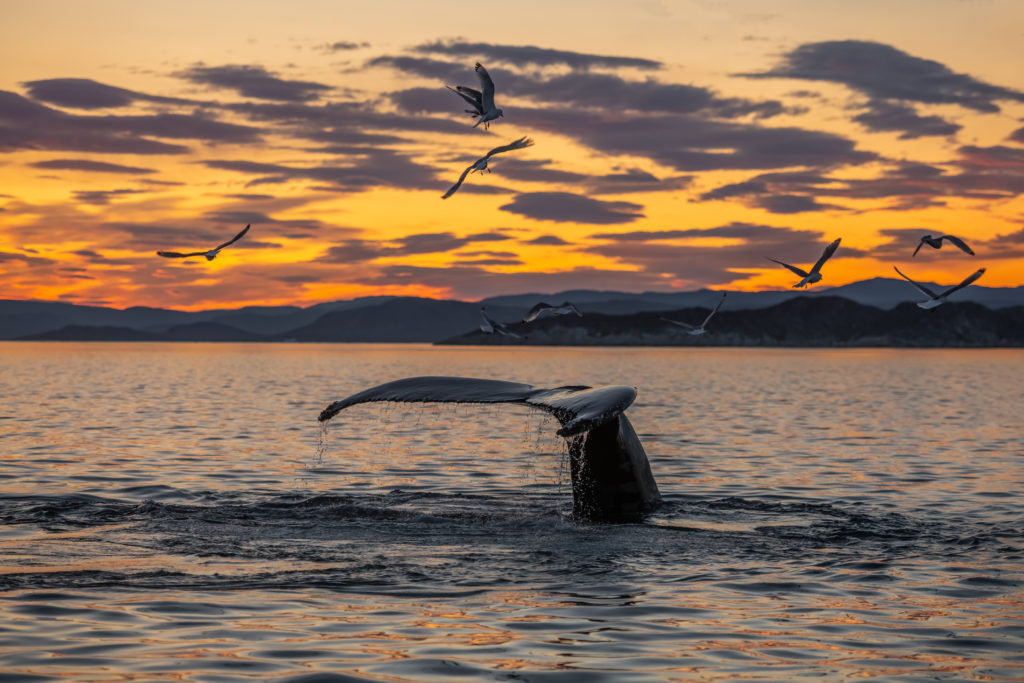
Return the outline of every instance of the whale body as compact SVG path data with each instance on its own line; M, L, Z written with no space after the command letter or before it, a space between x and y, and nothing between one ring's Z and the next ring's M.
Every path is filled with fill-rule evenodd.
M429 376L402 379L375 386L331 404L320 413L318 420L325 423L347 407L363 403L381 401L406 402L503 403L521 404L544 410L554 416L560 424L557 434L567 438L573 494L573 518L580 521L607 522L637 521L660 505L661 498L642 444L624 412L635 400L636 389L626 386L565 386L547 389L521 383L474 378Z

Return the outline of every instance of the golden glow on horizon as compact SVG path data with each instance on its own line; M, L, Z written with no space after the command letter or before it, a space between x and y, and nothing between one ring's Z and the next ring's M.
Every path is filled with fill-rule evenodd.
M1001 98L997 114L952 104L915 103L916 114L962 125L956 136L901 137L898 130L872 132L853 119L868 98L844 85L819 81L743 78L743 73L764 72L797 45L822 40L875 40L997 87L1024 92L1019 69L1009 69L1001 57L1017 53L1007 25L1024 18L1022 6L997 2L965 18L955 3L938 3L925 18L904 8L886 8L887 23L872 9L833 8L830 14L804 12L809 3L781 0L771 17L756 14L749 3L687 3L687 13L668 7L659 18L641 9L588 4L589 31L563 31L578 9L542 5L552 18L543 28L516 14L491 42L522 45L660 60L665 66L654 72L629 67L612 72L630 79L707 88L718 97L781 102L788 110L774 117L729 119L728 125L821 132L852 140L857 151L878 154L882 160L821 169L804 167L679 171L653 155L603 152L543 122L532 128L513 114L541 104L535 98L498 94L508 113L483 136L436 79L365 63L381 55L429 56L409 51L415 45L450 37L437 12L405 5L346 8L345 32L256 0L263 13L247 13L228 37L213 20L227 10L184 1L175 11L153 5L143 8L109 0L89 8L62 2L69 25L44 23L42 10L12 5L0 37L25 58L0 63L0 88L24 96L29 80L89 78L112 87L185 100L174 105L140 99L128 106L86 109L42 103L74 117L140 117L170 113L256 129L262 141L210 140L142 135L147 140L189 148L185 154L148 154L33 148L6 149L0 166L0 297L182 308L302 303L383 293L473 299L500 293L577 288L576 274L593 271L592 288L636 290L652 288L784 289L793 285L792 273L761 259L768 256L806 267L813 262L790 253L791 242L769 243L735 264L717 261L718 277L703 274L717 248L723 255L742 252L748 238L694 235L646 242L615 242L620 233L710 229L740 223L808 234L804 254L842 236L840 252L823 270L822 288L874 277L895 277L894 263L919 280L954 284L980 266L988 269L979 286L1024 285L1021 257L994 241L1023 228L1024 203L1019 192L978 190L976 198L936 194L930 178L907 181L902 193L873 192L899 162L931 164L953 174L963 146L1006 148L1019 154L978 158L980 167L1024 180L1024 146L1007 140L1024 118L1024 102ZM179 74L200 62L206 65L258 65L284 80L323 83L335 89L309 105L356 102L396 118L392 128L354 131L401 138L375 145L382 159L326 153L295 133L308 123L264 121L224 105L296 105L190 83ZM743 193L705 201L700 195L766 174L821 173L830 180L807 189L820 209L773 213ZM463 131L423 132L414 126L426 114L402 109L388 94L411 88L436 89ZM976 260L951 250L874 254L893 239L893 229L958 234L981 246ZM560 219L553 199L536 218L508 210L530 193L566 193L592 199L593 222ZM534 136L537 146L493 160L493 174L472 175L463 190L445 202L438 197L478 155L520 135ZM693 180L670 191L595 193L600 176L644 172L663 180L688 175ZM365 191L341 191L319 176L324 167L359 168L379 161L379 178L395 177L398 187L373 186ZM155 249L207 249L249 221L252 233L213 261L171 262L155 257ZM910 17L935 29L969 26L986 28L952 44L925 30L901 31ZM103 172L35 166L66 159L152 171ZM227 164L264 164L293 170L280 177L215 167ZM401 189L403 173L433 174L437 189ZM659 260L688 248L708 259L672 269ZM435 251L405 241L413 236L450 234L452 243ZM329 249L342 246L367 250L349 262L332 263ZM445 279L444 272L482 268L477 280ZM332 53L323 46L341 39L370 45ZM341 9L330 3L312 3L322 18L337 18ZM737 148L725 142L700 154L733 154ZM493 74L511 79L510 66L497 62ZM549 74L571 72L560 67L526 67ZM492 278L487 292L478 292L478 278ZM625 123L632 114L609 112L608 117ZM465 30L489 23L471 16ZM410 162L390 167L392 153ZM801 193L780 189L763 197ZM323 129L345 121L327 117ZM464 84L474 83L468 66Z

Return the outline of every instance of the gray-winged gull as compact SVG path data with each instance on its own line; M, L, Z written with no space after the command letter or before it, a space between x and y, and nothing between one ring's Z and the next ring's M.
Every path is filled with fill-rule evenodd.
M894 270L902 277L908 281L929 298L928 300L916 304L923 309L932 309L946 302L947 298L953 293L961 289L966 287L978 279L985 272L985 268L981 268L966 278L959 284L952 287L938 294L932 291L923 285L913 280L894 266Z
M495 106L494 99L494 84L486 69L477 61L475 68L481 87L480 91L464 86L446 87L459 95L474 108L465 111L479 120L473 125L474 129L483 122L485 128L489 128L489 122L503 116L503 111Z
M534 144L532 139L525 136L508 144L493 148L484 156L478 159L464 170L458 180L441 198L446 199L453 195L461 186L465 179L472 172L481 172L485 170L489 172L488 163L490 158L495 155L505 152L526 148Z

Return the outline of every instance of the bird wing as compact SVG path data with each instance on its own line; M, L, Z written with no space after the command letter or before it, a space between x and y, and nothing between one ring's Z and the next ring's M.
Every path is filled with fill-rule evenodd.
M462 86L457 86L453 88L446 86L449 90L456 93L472 106L473 106L479 115L484 113L481 104L481 93L474 89Z
M894 265L894 270L902 277L912 284L920 291L932 299L939 298L936 294L926 287L918 283L910 278L904 274Z
M975 255L975 253L964 241L957 237L952 235L944 235L939 238L940 242L944 239L948 241L966 253L971 255Z
M797 275L801 277L808 277L809 273L806 272L799 268L785 263L769 257L766 257L767 259L776 263L788 269Z
M523 323L535 321L544 311L554 308L552 305L542 302L535 305L531 308L523 319Z
M447 199L457 191L475 165L475 163L466 168L461 175L458 180L442 197L442 199Z
M232 244L237 241L241 238L247 233L250 228L250 225L246 225L244 229L242 230L235 236L230 240L218 246L214 249L218 251Z
M659 316L659 320L673 324L688 330L695 330L696 326L686 323Z
M921 248L925 243L925 239L921 238L912 255L912 257L916 257L916 255Z
M185 258L195 256L202 256L207 253L202 251L198 252L181 253L170 251L157 251L156 253L162 257L173 258Z
M531 138L525 136L508 144L497 147L489 151L485 156L485 158L489 158L494 155L509 151L526 148L534 144Z
M482 92L481 103L484 112L494 108L494 84L486 69L478 62L475 65L475 70L480 82Z
M826 247L821 256L811 269L811 273L819 272L824 263L834 254L840 244L841 238L835 240Z
M712 311L708 315L701 325L701 327L707 326L707 324L723 304L727 294L723 292L723 294L719 301Z
M501 323L496 323L496 329L499 333L503 335L520 339L522 338L522 336L512 331L505 325Z
M435 376L407 378L375 386L331 404L321 412L318 419L322 422L328 421L344 409L357 404L379 401L406 402L503 403L524 404L550 412L561 423L558 435L569 436L581 433L615 418L626 410L635 400L636 389L626 386L609 386L593 388L586 386L568 386L546 389L520 383L486 379Z
M943 298L947 297L954 292L966 287L978 279L985 272L986 268L981 268L966 278L959 284L948 289L939 296Z

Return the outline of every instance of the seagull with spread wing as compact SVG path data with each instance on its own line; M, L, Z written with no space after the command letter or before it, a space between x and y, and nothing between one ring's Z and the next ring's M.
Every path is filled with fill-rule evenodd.
M840 244L841 238L838 238L828 245L825 249L822 255L812 267L809 272L775 259L768 257L768 260L772 261L786 268L803 279L792 287L797 288L802 288L814 283L819 282L822 278L820 270L823 265L835 252Z
M475 65L475 70L480 82L481 91L460 85L455 87L445 86L450 90L454 91L474 108L464 110L471 115L479 118L474 126L474 129L483 122L485 129L489 127L489 122L503 116L503 111L495 106L494 99L494 84L486 69L478 62Z
M921 237L919 242L912 255L916 256L921 247L927 244L933 248L938 249L942 248L942 241L947 240L952 244L969 255L975 255L975 253L964 241L957 237L952 235L943 235L935 237L929 234Z
M245 228L230 240L212 249L205 251L182 253L170 251L156 251L159 256L170 258L185 258L195 256L204 256L208 261L212 261L218 254L223 249L241 239L247 232L251 226L246 224Z
M986 268L981 268L966 278L959 284L937 294L923 285L913 280L904 274L894 265L894 270L902 277L908 281L929 298L928 300L916 304L923 309L932 309L946 302L948 297L953 293L970 285L984 274Z
M485 170L490 173L488 165L490 158L495 155L505 152L526 148L534 144L532 138L524 137L505 145L500 146L490 150L486 155L477 160L465 169L458 180L441 198L446 199L453 195L461 186L464 181L471 172L481 172Z
M567 301L558 306L554 306L543 302L534 305L523 319L523 323L529 323L540 318L547 317L552 317L558 315L574 314L579 317L583 317L583 314L571 303Z
M659 316L660 320L682 327L689 335L702 335L706 333L705 327L722 305L728 293L723 292L719 302L699 326L696 326L686 323Z
M523 336L509 330L507 326L490 318L486 313L485 307L481 306L480 310L482 318L480 326L480 330L488 335L496 332L502 335L519 339Z

